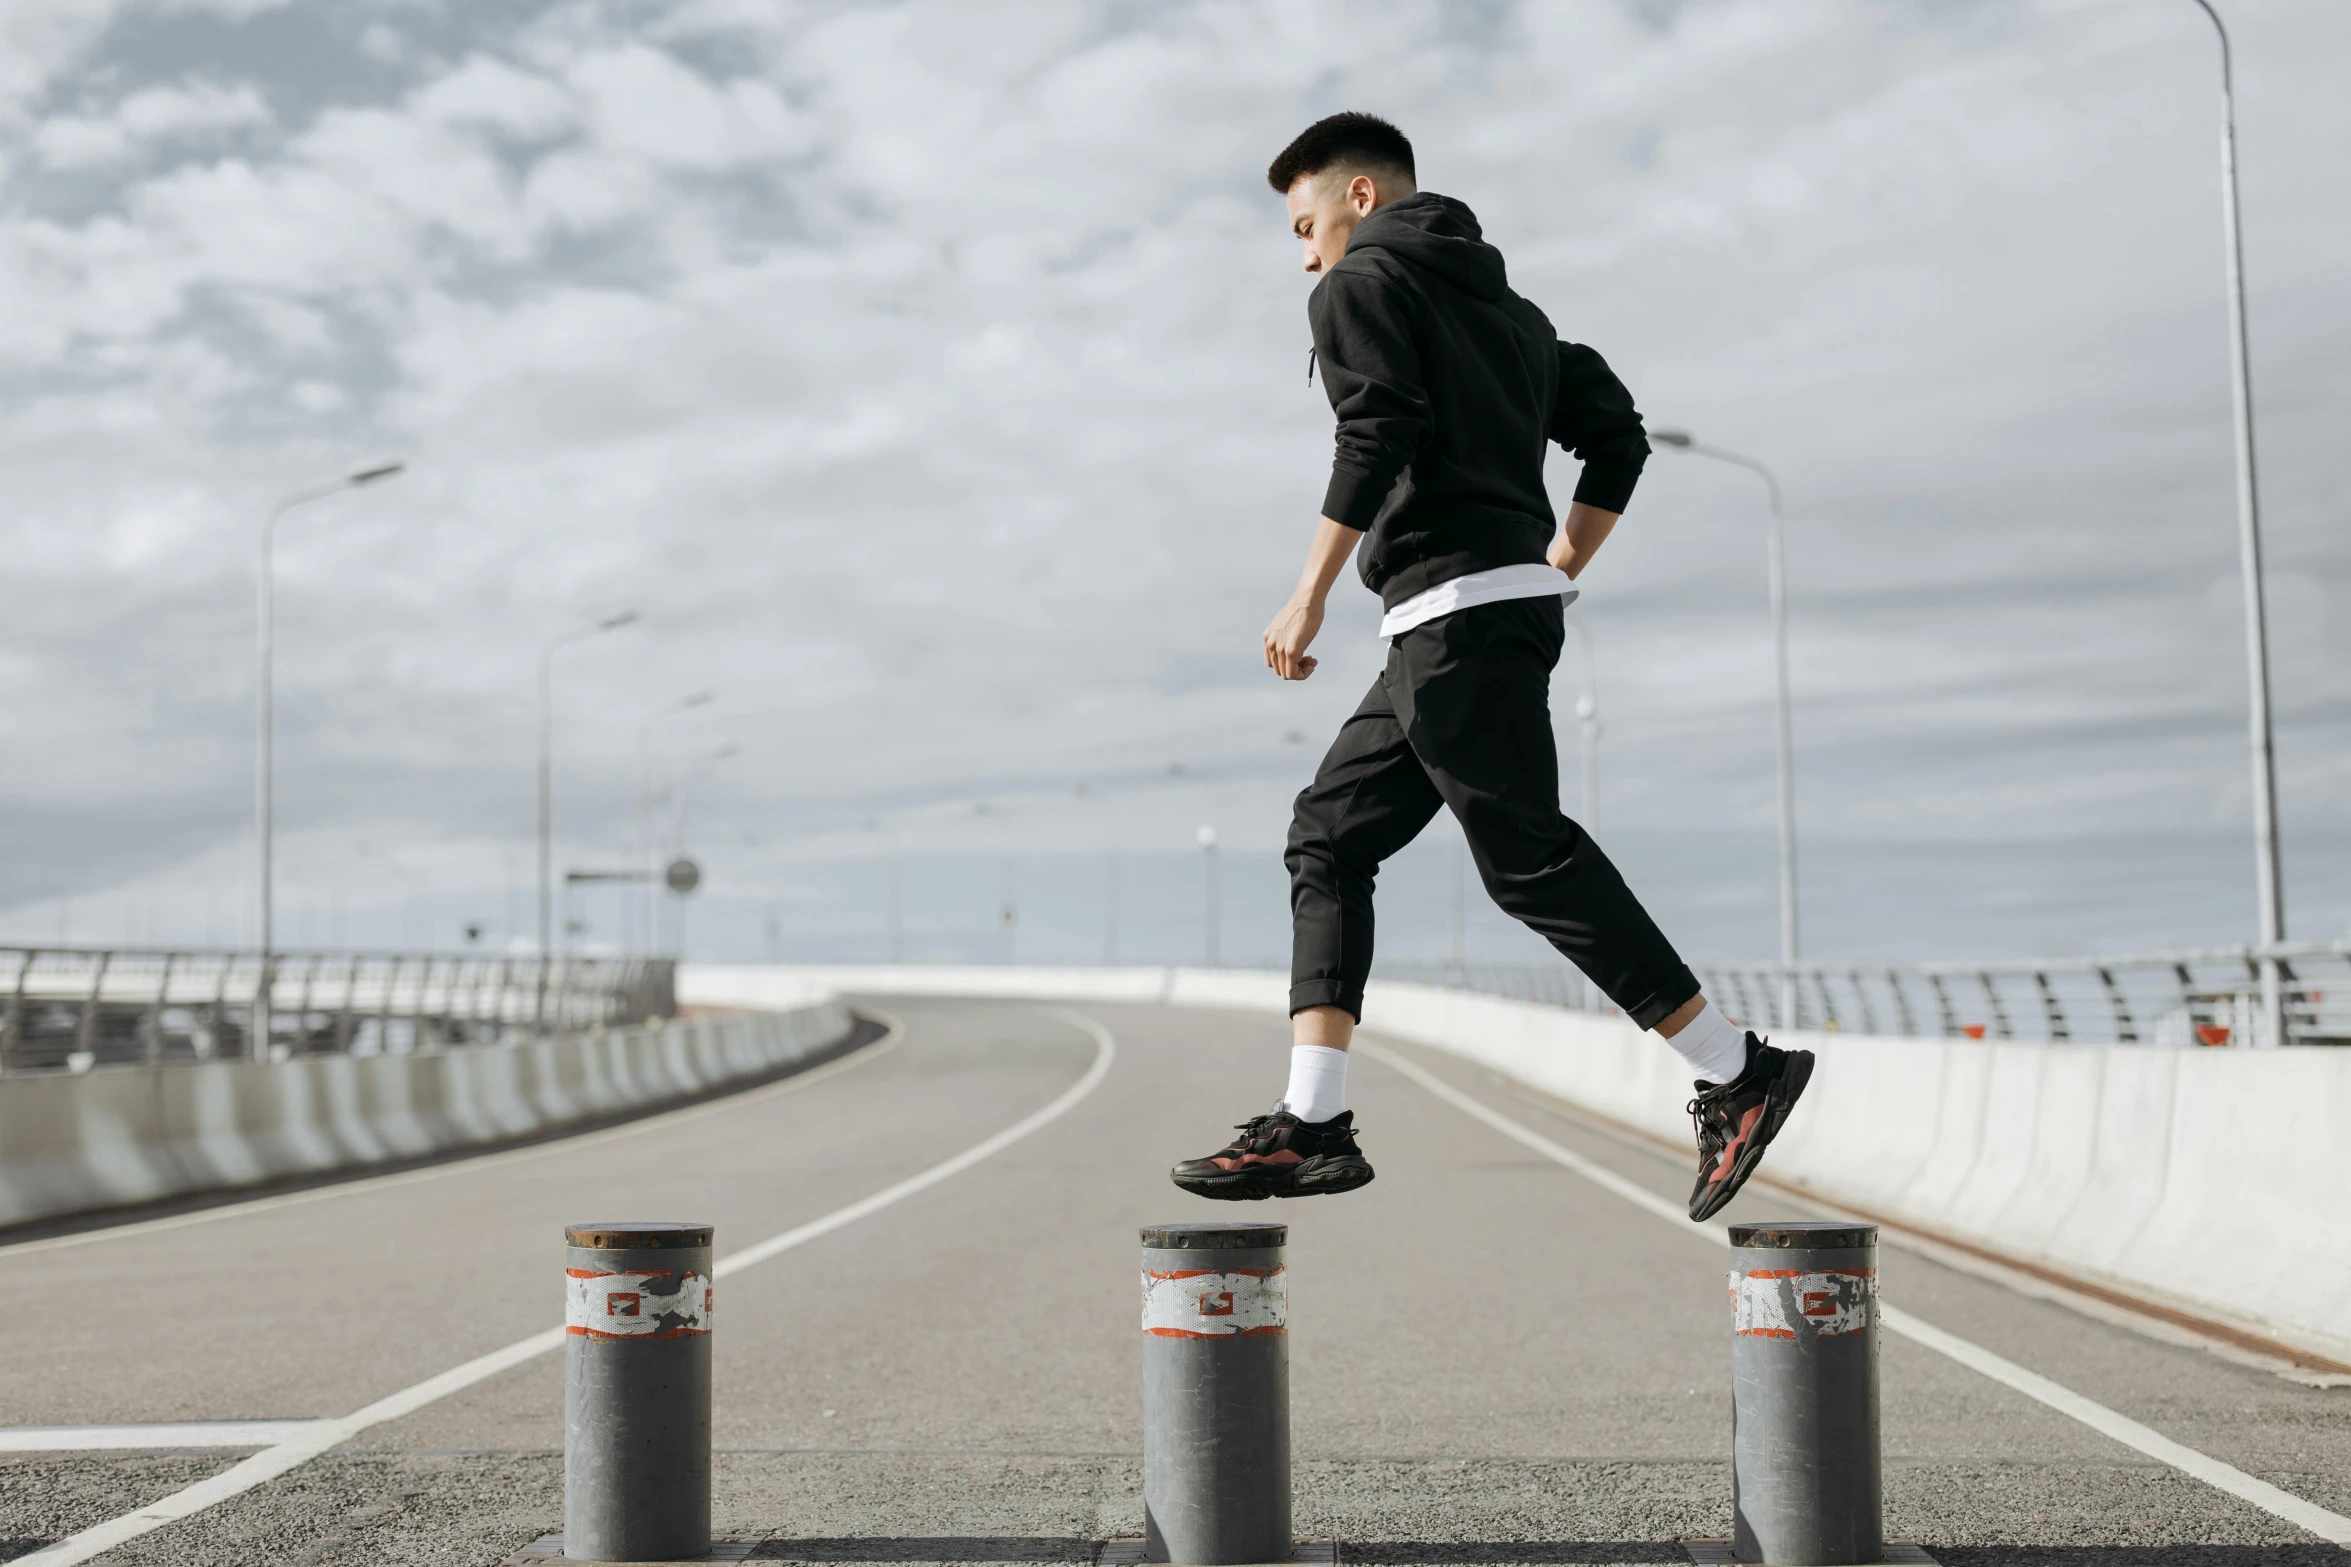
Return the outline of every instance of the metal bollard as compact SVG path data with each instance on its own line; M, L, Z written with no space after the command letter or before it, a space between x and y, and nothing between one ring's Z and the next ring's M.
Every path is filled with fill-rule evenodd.
M1292 1554L1290 1437L1286 1325L1285 1225L1276 1223L1183 1223L1142 1229L1145 1559L1200 1567L1286 1562Z
M712 1226L666 1222L616 1222L566 1227L566 1391L564 1555L577 1560L636 1562L697 1559L710 1552L711 1432Z
M1742 1562L1831 1566L1878 1562L1883 1556L1878 1391L1876 1226L1824 1221L1732 1225L1734 1558Z

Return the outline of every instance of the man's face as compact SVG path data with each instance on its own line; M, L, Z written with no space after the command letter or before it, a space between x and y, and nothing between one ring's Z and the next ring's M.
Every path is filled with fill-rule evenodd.
M1380 203L1380 194L1373 176L1326 173L1301 177L1287 192L1287 206L1292 230L1303 246L1303 268L1309 274L1322 274L1341 259L1354 226Z

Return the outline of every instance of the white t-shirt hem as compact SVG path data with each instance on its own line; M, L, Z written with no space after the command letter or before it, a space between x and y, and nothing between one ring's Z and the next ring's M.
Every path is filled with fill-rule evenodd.
M1547 564L1516 564L1473 573L1443 581L1385 611L1377 633L1384 639L1397 636L1429 621L1478 605L1517 599L1558 595L1564 605L1573 602L1580 593L1566 573Z

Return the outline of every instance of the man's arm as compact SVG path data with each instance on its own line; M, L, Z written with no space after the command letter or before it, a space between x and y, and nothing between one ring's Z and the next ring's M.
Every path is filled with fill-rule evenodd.
M1404 470L1427 438L1431 420L1407 294L1377 272L1343 267L1328 274L1309 299L1309 318L1322 381L1337 421L1332 470L1322 509L1323 516L1354 532L1368 530Z
M1548 554L1549 563L1572 578L1578 577L1619 519L1620 513L1578 501L1571 504L1561 535Z
M1326 517L1321 518L1304 570L1292 596L1264 633L1265 662L1284 679L1303 680L1312 674L1319 661L1306 652L1322 625L1328 591L1364 533Z
M1628 503L1650 450L1641 419L1629 392L1596 352L1582 345L1559 343L1559 379L1548 435L1583 461L1584 467L1560 538L1550 551L1549 562L1573 577L1578 575L1607 537Z

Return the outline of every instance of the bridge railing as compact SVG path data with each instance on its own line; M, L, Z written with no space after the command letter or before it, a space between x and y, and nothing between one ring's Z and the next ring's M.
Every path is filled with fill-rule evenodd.
M632 1023L674 1012L674 961L666 958L539 957L441 953L280 953L267 965L252 952L0 947L0 1073L89 1069L96 1065L177 1063L227 1059L287 1059L298 1054L388 1054L514 1041L534 1035Z
M2263 958L2279 963L2289 1043L2351 1045L2351 942L2213 948L2103 957L1927 964L1801 963L1785 971L1793 1007L1783 1007L1783 969L1778 963L1692 965L1708 995L1734 1017L1760 1028L1815 1028L1878 1034L2125 1044L2243 1046L2258 1042ZM1434 984L1585 1010L1606 1009L1607 999L1565 963L1510 965L1382 962L1374 977Z

